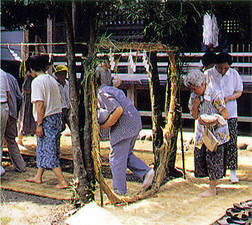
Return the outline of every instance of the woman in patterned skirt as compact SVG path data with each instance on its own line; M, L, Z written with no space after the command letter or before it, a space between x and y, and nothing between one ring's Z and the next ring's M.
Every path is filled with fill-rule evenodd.
M28 58L26 62L26 66L27 70L33 78L31 89L31 100L33 104L33 117L37 124L36 130L37 140L37 163L38 169L37 173L34 178L27 179L26 181L31 182L38 183L38 184L42 183L42 177L45 169L51 169L54 173L58 179L59 183L55 188L60 189L68 187L68 183L65 178L62 172L60 165L60 138L62 126L62 112L61 99L59 89L57 82L53 77L46 73L49 67L49 57L44 55L39 56L33 56Z
M216 186L219 179L223 177L225 173L224 158L224 145L229 139L229 133L227 124L226 120L228 119L228 112L223 98L222 97L221 92L213 88L210 84L206 85L205 78L204 74L198 69L194 69L185 77L184 82L185 86L189 87L192 92L189 102L188 106L191 113L194 119L198 119L198 122L196 130L195 143L194 157L195 163L195 177L209 177L210 183L209 189L199 195L199 196L203 197L212 196L216 195ZM211 126L213 129L213 134L218 141L217 149L211 151L207 148L203 142L202 137L204 132L204 128ZM215 119L210 122L204 121L202 115L216 115L216 119ZM223 119L223 124L218 123L218 118Z

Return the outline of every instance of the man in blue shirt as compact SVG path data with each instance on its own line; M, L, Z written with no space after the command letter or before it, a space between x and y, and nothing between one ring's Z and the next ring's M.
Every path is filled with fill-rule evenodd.
M26 165L20 153L20 151L16 142L15 139L17 135L17 129L18 109L19 105L22 100L22 94L18 85L18 83L15 77L8 73L6 73L10 89L11 101L10 113L8 122L7 123L5 134L5 138L7 143L8 149L9 154L14 167L14 171L23 172L27 171L26 170Z

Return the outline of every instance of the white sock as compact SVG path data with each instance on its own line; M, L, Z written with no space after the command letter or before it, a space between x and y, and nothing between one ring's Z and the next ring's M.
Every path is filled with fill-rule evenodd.
M230 178L232 182L239 182L239 180L236 175L236 170L230 170Z

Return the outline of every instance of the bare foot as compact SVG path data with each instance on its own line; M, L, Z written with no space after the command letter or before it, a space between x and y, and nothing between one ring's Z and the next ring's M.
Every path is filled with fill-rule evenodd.
M41 184L42 182L42 181L35 178L30 178L32 179L27 179L24 181L29 182L30 182L38 184Z
M68 188L69 184L67 183L63 183L65 184L59 184L54 187L56 189L64 189Z
M197 196L201 197L206 197L215 196L217 194L216 189L217 188L213 188L211 187L209 188L205 191Z

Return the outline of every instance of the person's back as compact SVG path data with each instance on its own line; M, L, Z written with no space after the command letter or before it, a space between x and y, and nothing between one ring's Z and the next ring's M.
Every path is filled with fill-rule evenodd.
M60 95L59 88L57 82L53 77L48 74L44 74L44 75L37 76L32 82L32 87L31 98L32 102L39 101L44 101L45 107L45 112L44 117L45 117L58 113L62 112L61 98ZM36 104L35 103L33 106L33 114L36 122L37 119L36 106Z
M110 86L102 85L99 90L98 95L98 100L101 106L101 108L105 108L104 105L109 106L107 109L111 114L115 108L119 105L123 108L123 113L122 115L116 124L111 127L111 135L110 133L112 143L118 142L121 140L126 139L135 135L137 135L142 128L141 118L139 113L132 103L129 98L127 98L122 90Z
M16 119L17 119L18 115L18 107L21 105L19 105L22 100L22 94L18 85L17 79L12 75L6 72L10 88L11 99L11 103L10 116Z

